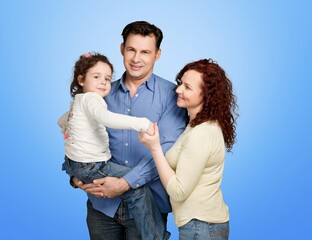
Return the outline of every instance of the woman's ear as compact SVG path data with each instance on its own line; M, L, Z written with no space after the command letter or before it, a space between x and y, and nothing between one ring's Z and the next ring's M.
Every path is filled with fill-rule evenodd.
M81 75L80 74L77 78L78 83L81 87L82 86L84 85L83 76Z

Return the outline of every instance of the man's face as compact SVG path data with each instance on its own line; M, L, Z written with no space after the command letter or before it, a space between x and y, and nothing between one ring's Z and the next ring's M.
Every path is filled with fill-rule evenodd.
M161 50L156 48L156 41L155 36L144 36L140 35L130 34L127 39L125 45L122 42L121 47L121 52L123 56L123 60L126 71L126 79L129 80L141 81L142 82L146 81L153 71L153 67L155 63L160 57Z

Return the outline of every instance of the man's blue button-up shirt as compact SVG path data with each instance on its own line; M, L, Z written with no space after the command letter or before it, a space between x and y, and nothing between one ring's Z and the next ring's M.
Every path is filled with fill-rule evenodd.
M176 100L177 96L175 92L176 85L154 74L152 74L148 80L140 86L136 94L131 98L129 90L125 86L124 81L125 73L121 79L112 83L112 87L109 95L104 98L110 111L136 117L147 117L150 121L158 123L160 134L162 148L165 153L170 148L185 128L186 118L186 110L179 108L176 104ZM139 141L137 132L130 130L118 130L107 128L109 136L110 148L112 156L111 160L121 165L126 166L131 168L130 172L125 175L124 179L130 184L132 188L137 188L147 183L149 186L161 211L165 213L170 212L171 208L168 196L159 179L157 170L149 150L142 144ZM93 204L93 207L109 216L113 217L122 199L118 198L111 199L105 198L99 198L89 195L89 198Z

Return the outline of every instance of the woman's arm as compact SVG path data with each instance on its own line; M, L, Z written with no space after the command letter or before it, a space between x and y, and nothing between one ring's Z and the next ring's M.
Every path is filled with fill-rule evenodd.
M159 176L164 187L166 188L167 185L171 177L176 174L174 172L169 165L163 153L162 148L160 144L159 132L158 127L156 122L154 125L154 129L155 133L152 137L148 135L143 133L139 133L139 138L141 143L142 143L150 149L153 158L155 162L155 164L159 174Z

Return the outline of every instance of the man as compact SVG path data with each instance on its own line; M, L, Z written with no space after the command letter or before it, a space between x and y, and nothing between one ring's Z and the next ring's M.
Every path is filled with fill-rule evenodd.
M140 117L146 117L152 121L158 123L162 147L165 153L172 145L185 128L185 120L186 114L185 110L178 108L176 102L175 85L153 73L154 64L160 58L161 52L160 46L163 37L161 29L145 21L138 21L128 24L122 31L123 40L120 49L126 71L118 81L113 82L110 94L105 98L110 111ZM114 240L127 239L132 240L141 238L125 205L119 196L131 188L137 188L145 184L149 186L165 221L171 209L168 196L159 179L156 167L148 149L140 143L136 132L127 130L120 130L108 129L112 161L133 169L122 178L110 177L99 179L90 184L84 184L76 178L72 179L73 184L89 193L87 220L90 237L94 240L105 239Z

